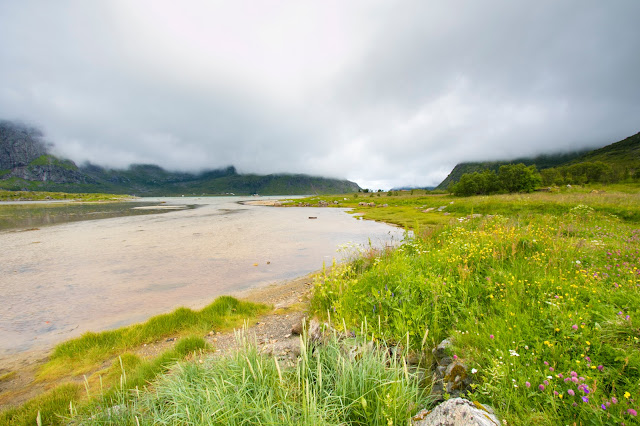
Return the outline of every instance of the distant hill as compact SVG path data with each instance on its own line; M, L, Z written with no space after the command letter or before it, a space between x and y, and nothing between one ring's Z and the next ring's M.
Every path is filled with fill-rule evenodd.
M475 162L461 163L455 166L448 176L435 189L447 189L451 183L457 182L463 174L491 170L497 171L501 165L523 163L528 166L535 165L538 170L542 170L581 163L601 161L614 167L623 168L628 171L633 172L640 169L640 132L623 140L595 150L557 154L542 155L532 158L518 158L510 160L487 162Z
M586 162L592 162L601 161L608 164L636 168L640 165L640 132L623 140L592 151L590 151L571 161L571 163Z
M100 192L146 196L197 195L219 195L233 193L239 195L255 194L272 195L291 195L357 192L360 188L356 183L345 180L332 179L298 174L275 174L269 175L239 174L233 166L195 174L189 173L167 171L156 165L133 165L126 169L107 169L90 163L79 167L73 161L56 157L50 154L48 145L44 142L42 133L37 129L17 123L0 120L0 188L12 190L28 190L74 192Z
M446 190L450 184L458 182L461 176L467 173L480 172L486 170L492 170L497 172L501 165L524 163L527 166L535 164L538 170L555 167L568 163L584 155L586 151L555 154L546 154L531 158L519 158L511 160L507 160L487 162L467 162L457 164L447 177L435 188L439 190Z

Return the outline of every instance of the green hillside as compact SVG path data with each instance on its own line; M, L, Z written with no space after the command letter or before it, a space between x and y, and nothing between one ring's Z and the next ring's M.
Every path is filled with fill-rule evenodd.
M233 166L199 173L171 172L156 165L141 164L133 165L125 169L109 169L90 164L79 167L71 160L55 157L48 152L49 145L43 141L43 135L39 130L22 124L0 119L0 189L16 191L49 191L54 192L132 194L141 196L210 195L222 195L231 193L239 195L255 194L272 195L295 195L357 192L361 188L355 183L350 181L297 174L275 174L269 175L239 174Z
M453 183L457 183L464 174L492 170L497 172L502 165L523 163L527 166L535 165L538 170L549 170L546 175L555 175L566 176L571 173L570 166L575 171L582 168L576 165L582 164L586 167L603 169L615 180L622 180L634 177L640 170L640 132L623 140L592 151L587 151L557 154L543 155L533 158L522 158L505 161L459 163L444 180L435 188L445 190Z

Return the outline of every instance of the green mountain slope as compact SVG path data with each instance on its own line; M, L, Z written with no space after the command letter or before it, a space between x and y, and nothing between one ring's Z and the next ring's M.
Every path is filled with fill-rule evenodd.
M79 167L72 161L55 157L48 152L48 147L42 140L42 134L36 129L11 122L0 120L0 188L11 190L132 194L144 196L201 195L218 195L232 193L239 195L255 194L272 195L295 195L357 192L360 188L356 183L345 180L334 179L297 174L276 174L263 176L252 174L239 174L233 166L197 173L172 172L155 165L133 165L126 169L108 169L95 165L89 164Z
M623 140L589 152L584 154L570 163L587 162L592 162L601 161L608 164L613 165L632 167L637 167L640 163L640 132Z
M633 174L636 170L640 170L640 132L623 140L595 150L560 154L543 155L533 158L520 158L507 161L481 162L470 162L457 164L449 175L435 188L446 190L450 184L458 181L463 174L491 170L497 171L501 165L523 163L528 166L535 165L538 170L542 170L588 162L602 162L611 166L615 169L624 169L623 172Z

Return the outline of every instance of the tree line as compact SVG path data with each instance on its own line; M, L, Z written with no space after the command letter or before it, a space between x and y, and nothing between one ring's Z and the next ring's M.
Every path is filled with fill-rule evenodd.
M633 169L611 165L600 161L586 162L552 168L548 168L538 172L535 165L526 166L522 163L500 166L497 173L493 170L463 174L458 182L450 186L450 191L459 196L482 195L501 193L530 192L541 186L566 185L580 185L592 183L602 183L606 184L636 181L640 180L640 166Z

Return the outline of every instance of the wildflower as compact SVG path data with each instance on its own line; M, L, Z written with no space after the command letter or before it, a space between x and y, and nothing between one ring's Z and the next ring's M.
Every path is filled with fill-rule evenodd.
M526 381L525 384L526 387L529 388L530 388L531 385L530 382Z
M627 410L627 413L634 417L637 416L637 411L635 409L631 409L631 408Z
M538 387L540 391L544 391L545 387L543 384L540 384Z
M572 324L572 329L575 330L579 329L578 328L578 326L574 324L573 326Z
M494 335L492 333L489 337L490 339L494 339Z
M549 371L553 372L554 370L554 368L553 367L549 367Z
M584 403L587 403L589 400L590 399L586 396L583 396L582 399Z
M611 401L613 404L617 404L618 402L617 398L616 397L612 397L611 400Z
M602 371L604 367L602 366L604 365L598 365L597 368L599 371Z
M476 374L478 370L474 368L472 368L471 372L472 374Z
M624 393L624 397L627 399L629 399L630 395L630 394L628 391Z
M543 384L544 382L544 385L548 386L549 384L550 383L546 380L544 380Z
M570 396L574 396L575 395L575 391L571 389L570 388L567 392Z
M458 359L458 356L454 354L453 357L453 359L454 361Z
M606 410L606 405L605 404L601 404L601 406L602 410Z

